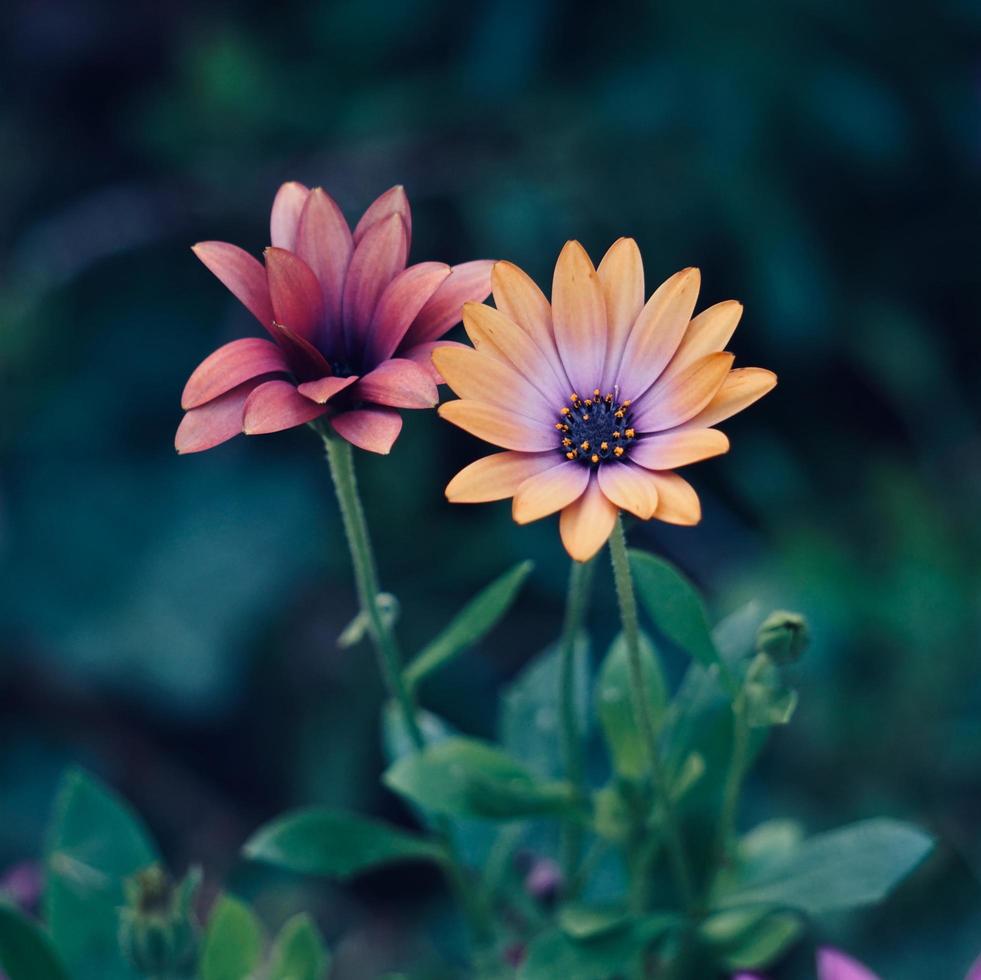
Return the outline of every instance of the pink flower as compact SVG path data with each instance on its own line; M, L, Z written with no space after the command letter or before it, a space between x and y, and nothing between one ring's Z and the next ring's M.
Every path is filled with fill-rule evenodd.
M251 435L281 431L325 416L336 432L352 444L373 452L388 453L402 426L398 409L435 407L439 379L430 358L445 333L458 322L464 302L485 300L490 291L491 261L477 260L452 267L432 261L408 266L412 215L402 186L383 193L368 209L352 232L336 203L321 189L290 182L279 188L271 212L271 246L264 252L265 266L237 246L222 242L202 242L192 248L196 255L260 322L273 339L251 337L230 341L207 357L190 376L181 398L185 413L174 440L178 453L191 453L211 448L242 432Z

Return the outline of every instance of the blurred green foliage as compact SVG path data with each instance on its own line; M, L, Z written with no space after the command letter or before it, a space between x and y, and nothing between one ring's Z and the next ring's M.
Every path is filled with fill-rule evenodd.
M211 881L227 872L249 830L288 805L313 802L408 816L376 783L383 765L375 717L381 693L365 650L334 646L355 608L339 526L316 439L303 432L233 443L204 456L178 460L170 449L182 383L201 357L253 325L186 249L196 239L221 238L260 250L273 190L290 177L325 185L352 215L389 184L405 183L415 210L415 259L511 258L546 286L561 243L576 236L596 258L622 233L639 239L651 285L689 263L703 268L704 305L733 295L747 306L733 345L740 363L775 368L782 383L763 403L728 425L734 452L691 471L707 516L697 530L637 526L631 539L678 562L726 613L750 598L807 613L815 646L799 669L802 698L794 726L773 738L751 792L750 819L780 809L816 828L883 812L915 820L946 842L932 872L881 912L825 935L896 980L962 974L978 946L981 770L979 431L976 217L981 196L981 12L962 0L922 5L865 2L559 4L556 0L493 0L468 7L429 1L126 6L107 0L13 0L1 10L0 347L4 400L0 440L0 540L6 575L0 606L0 865L40 852L39 830L66 762L91 765L145 812L173 867L203 859ZM406 645L417 650L485 583L528 556L537 566L508 621L426 686L426 702L471 736L495 730L491 692L556 635L567 568L552 526L514 527L505 506L449 508L441 486L479 447L428 413L415 413L389 459L358 458L386 587L401 599ZM437 878L423 869L373 877L352 890L313 889L306 900L332 940L339 976L373 975L441 942ZM271 923L285 922L306 886L247 870L236 873ZM604 650L616 630L610 581L598 574L597 640Z

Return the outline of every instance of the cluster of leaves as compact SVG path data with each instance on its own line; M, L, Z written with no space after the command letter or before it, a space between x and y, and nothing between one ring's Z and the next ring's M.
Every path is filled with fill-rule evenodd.
M462 856L472 880L462 882L465 902L484 927L475 944L474 969L487 978L597 980L664 963L683 976L705 976L768 966L801 936L809 918L877 902L927 855L933 843L923 832L889 819L868 820L808 838L793 821L770 820L734 841L725 834L730 797L772 727L788 722L797 701L782 668L799 653L800 619L783 613L761 624L756 608L743 609L711 630L701 598L670 564L642 552L631 552L632 572L652 631L641 634L641 696L654 723L668 800L653 794L627 641L618 635L592 677L588 639L584 633L535 657L503 696L496 744L463 735L429 712L418 713L426 747L417 752L394 704L386 707L382 726L389 763L382 780L418 817L416 832L334 808L312 807L287 813L258 831L244 846L245 857L297 873L344 880L385 865L422 861L447 869ZM318 980L330 972L329 954L313 923L303 914L288 921L270 944L255 913L239 899L222 894L199 928L196 873L174 886L160 869L158 852L135 814L89 777L76 772L68 777L57 803L45 861L44 927L0 905L0 961L11 980L130 980L138 975L166 980ZM404 670L412 690L488 632L506 612L531 569L525 562L481 592ZM583 783L572 780L560 745L562 657L570 657L574 724L590 755ZM665 851L670 808L691 866L695 896L683 896L672 881ZM681 647L691 658L687 673L672 694L662 671L659 646ZM522 873L520 855L554 871L546 884ZM560 834L576 839L571 856L560 853Z

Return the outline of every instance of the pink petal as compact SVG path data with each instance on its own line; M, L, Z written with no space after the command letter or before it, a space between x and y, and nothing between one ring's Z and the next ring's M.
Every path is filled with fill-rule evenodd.
M320 284L308 265L293 253L280 248L270 247L265 250L266 267L270 294L276 321L313 345L317 345L323 320L323 302Z
M861 964L837 950L826 947L818 950L817 957L818 980L878 980L878 977Z
M193 246L192 251L202 262L263 325L268 330L274 318L265 269L255 258L236 246L224 242L206 241Z
M372 226L394 214L399 215L404 223L406 229L407 243L407 250L411 241L412 219L408 198L402 186L396 185L379 196L367 209L358 223L354 231L354 242L356 246Z
M188 410L199 406L221 395L242 383L259 375L290 371L282 350L268 340L250 337L232 341L217 349L196 368L185 385L181 401L182 408Z
M700 285L700 275L697 269L689 268L677 273L659 286L642 310L626 342L620 368L618 380L621 392L625 397L636 400L656 381L677 350L691 318Z
M390 282L381 295L372 318L365 352L367 364L377 364L390 357L395 352L416 316L440 285L451 273L450 267L442 263L426 262L411 266L402 271Z
M454 266L450 274L423 307L408 330L402 343L402 347L409 347L439 339L461 320L463 305L468 302L482 302L491 292L490 280L493 260L476 260Z
M970 968L965 980L981 980L981 957L979 957Z
M343 288L353 249L351 231L338 205L320 188L315 188L309 195L299 220L295 251L314 273L321 287L326 329L340 330Z
M309 193L309 188L298 182L287 182L280 186L273 203L270 220L270 241L272 246L292 251L295 246L297 229L301 213Z
M437 385L445 383L432 361L433 352L439 348L449 346L470 349L467 345L454 341L443 340L421 344L407 349L400 350L399 354L400 358L411 360L424 368Z
M294 374L301 380L310 380L319 378L332 373L331 366L319 351L308 341L296 334L286 326L274 321L271 328L271 332L285 353Z
M325 413L326 408L301 395L291 382L280 380L272 380L261 384L252 391L245 404L241 429L248 435L264 434L280 431L306 423Z
M333 376L329 376L305 382L297 386L297 390L302 396L320 404L325 404L337 394L347 388L358 380L357 375L344 378L340 378Z
M359 380L356 392L362 401L399 408L432 408L439 402L436 386L430 374L421 366L410 360L396 358L384 362Z
M567 373L575 389L586 397L602 383L607 339L607 313L602 287L597 273L589 257L580 243L571 241L566 243L555 266L552 291L552 318L557 346Z
M203 405L189 410L184 416L176 432L175 447L178 453L186 454L204 451L224 442L241 433L244 407L249 396L262 379L252 379L223 394Z
M577 462L564 461L543 472L528 477L518 488L514 496L512 508L513 519L519 524L526 524L543 518L560 510L576 501L586 490L590 477L589 467ZM557 452L554 459L562 459Z
M402 419L398 412L391 409L379 408L364 408L346 412L330 418L331 425L340 436L361 449L381 454L388 454L402 427Z
M406 227L400 214L391 215L371 225L356 244L345 283L343 299L343 324L348 352L361 351L377 305L383 292L396 275L404 269L408 251L408 240Z
M448 484L445 492L448 500L453 503L479 503L499 500L513 496L521 484L531 476L555 467L556 454L554 450L540 453L528 453L512 451L500 452L477 460L464 468Z

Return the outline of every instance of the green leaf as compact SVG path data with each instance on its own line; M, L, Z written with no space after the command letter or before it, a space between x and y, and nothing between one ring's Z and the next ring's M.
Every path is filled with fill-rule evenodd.
M525 561L516 566L485 588L460 611L449 624L404 670L404 680L412 689L424 678L447 663L464 650L478 642L499 622L515 600L525 580L533 568L533 562Z
M117 911L124 903L123 880L157 861L157 853L141 821L129 806L89 774L76 770L66 775L57 798L47 844L45 862L45 917L54 945L71 976L77 980L128 980L136 975L123 958L117 938Z
M626 778L639 779L646 773L646 757L645 742L635 715L633 699L633 681L625 635L621 632L614 640L603 662L596 685L597 712L610 752L615 771ZM667 699L667 689L657 652L650 638L645 634L641 634L640 652L645 698L650 705L655 724L659 727L664 715Z
M729 909L711 916L702 923L699 932L701 939L712 947L717 961L726 970L753 970L767 967L799 938L805 926L798 914L766 906L751 906L744 908Z
M68 974L62 965L48 935L36 924L12 906L0 901L0 966L10 980L68 980Z
M703 601L696 589L682 573L671 564L648 553L632 549L629 554L637 593L648 614L658 629L704 667L716 667L724 684L734 694L734 689L730 681L728 667L723 661L713 641Z
M611 977L622 977L630 962L653 943L678 926L681 921L676 915L669 913L655 913L626 928L618 929L581 941L573 939L560 930L549 931L538 937L529 945L526 958L518 974L519 980L554 980L557 976L565 980L606 980Z
M202 980L245 980L259 967L264 943L262 926L249 907L237 899L224 895L219 900L209 919L201 958L200 971Z
M571 938L580 941L589 940L625 927L631 924L633 917L620 905L599 906L587 905L579 903L571 903L562 907L558 914L558 923L563 932Z
M440 861L442 851L424 839L381 822L365 818L356 814L325 807L310 807L284 814L259 830L245 845L244 852L248 858L261 861L301 874L311 874L344 879L386 864L416 860Z
M499 731L501 743L508 752L542 777L555 778L563 775L565 769L561 751L559 691L562 652L555 643L532 660L518 675L503 694ZM589 641L583 632L576 639L573 650L573 682L576 720L580 735L585 736L589 729Z
M882 899L930 853L934 841L921 830L895 820L879 818L860 822L809 838L780 859L742 876L714 903L718 908L757 903L778 905L814 915L872 904Z
M488 819L507 819L566 810L572 808L574 796L567 783L538 781L529 771L498 748L470 738L455 736L430 746L423 752L403 757L385 772L384 781L391 789L420 806L455 817L480 817Z
M327 948L311 918L305 913L301 913L286 921L274 943L270 958L268 980L324 980L329 971L330 957Z

